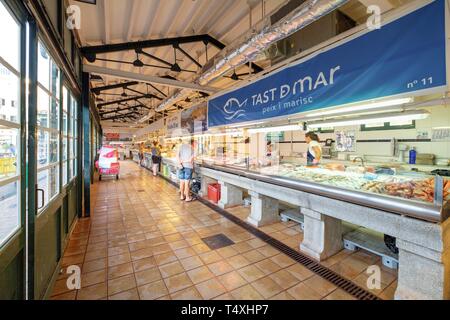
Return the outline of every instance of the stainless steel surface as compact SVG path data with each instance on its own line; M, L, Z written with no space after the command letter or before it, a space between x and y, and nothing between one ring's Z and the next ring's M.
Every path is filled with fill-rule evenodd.
M250 179L280 186L296 190L318 195L359 205L384 211L410 217L433 222L442 222L446 220L450 214L450 206L442 206L429 203L423 203L400 198L359 191L350 190L342 188L320 184L313 182L297 180L281 177L265 175L245 171L223 166L214 166L201 164L201 167L221 171Z

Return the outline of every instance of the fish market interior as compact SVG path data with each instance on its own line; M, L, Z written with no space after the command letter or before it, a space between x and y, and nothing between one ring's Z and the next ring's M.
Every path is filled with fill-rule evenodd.
M450 98L449 93L450 21L449 0L71 0L0 0L0 37L0 252L0 300L450 300Z

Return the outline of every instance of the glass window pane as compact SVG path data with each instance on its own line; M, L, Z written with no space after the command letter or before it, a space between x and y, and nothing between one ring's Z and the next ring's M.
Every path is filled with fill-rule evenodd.
M20 170L18 165L19 143L20 134L18 129L11 129L0 126L0 180L18 175Z
M63 164L63 186L66 186L68 181L67 177L68 175L67 166L67 162L66 160Z
M52 199L57 195L59 194L59 166L55 166L49 170L49 174L50 186L49 190L50 194L50 199Z
M55 99L51 99L50 121L50 128L59 130L59 104Z
M57 133L53 133L53 131L50 135L49 153L50 161L50 165L59 161L59 134Z
M71 138L69 138L69 150L70 154L69 155L69 159L73 159L75 157L74 150L74 140Z
M43 204L42 201L42 193L40 192L37 193L37 198L38 205L39 211L48 204L49 195L48 180L49 170L45 170L38 173L37 181L38 183L38 189L40 189L44 191L44 195Z
M44 167L48 165L49 165L49 146L50 140L49 142L50 137L49 132L44 131L42 130L38 130L38 155L37 159L38 163L38 168Z
M72 174L72 178L76 177L77 173L77 159L74 159L73 161L73 165L72 170L73 168Z
M66 87L64 85L63 88L63 111L69 112L68 111L68 91Z
M52 70L51 76L52 82L51 81L52 85L51 91L54 97L59 100L60 98L60 71L56 64L52 61L52 66L51 64Z
M37 121L37 125L41 127L47 127L48 129L49 123L48 119L49 109L50 98L49 96L45 91L40 88L38 88L38 92Z
M69 138L65 137L62 139L63 145L63 155L62 160L65 161L67 160L67 154L68 150L67 147L68 139Z
M73 150L74 158L77 158L78 154L77 153L77 141L78 141L75 137L73 145Z
M50 91L50 58L45 47L39 41L38 52L38 82L49 91Z
M0 63L0 119L18 123L20 118L19 105L19 92L20 78L18 77L8 69Z
M17 181L0 187L0 245L7 241L10 236L19 228L20 224L20 183L21 182Z
M72 180L73 174L73 160L69 160L68 162L69 168L69 181Z
M68 116L66 112L63 112L63 134L66 135L67 135L68 121Z
M0 30L3 30L0 33L0 43L2 44L0 47L0 56L8 63L14 68L18 71L20 63L20 53L19 55L20 47L20 27L18 24L1 2L0 3Z

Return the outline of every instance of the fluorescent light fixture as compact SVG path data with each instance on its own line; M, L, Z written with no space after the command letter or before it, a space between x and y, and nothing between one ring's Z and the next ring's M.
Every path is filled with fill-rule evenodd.
M248 130L248 133L252 134L257 133L262 133L277 132L288 131L303 130L301 129L303 128L298 125L286 125L284 126L271 127L257 128L253 128Z
M326 127L337 127L367 124L379 123L386 122L399 121L420 120L425 119L431 114L427 111L423 110L415 110L411 111L398 112L390 113L386 113L373 115L363 116L355 118L350 118L338 120L320 121L308 123L308 128L312 129Z
M362 104L353 105L341 108L334 108L330 110L326 110L319 112L313 113L308 115L308 117L315 117L329 115L344 113L346 112L363 111L386 107L393 106L397 106L413 102L413 98L401 98L397 99L387 100L375 102Z
M252 123L244 123L227 126L227 128L235 128L248 127L250 126L263 124L266 122L256 122Z

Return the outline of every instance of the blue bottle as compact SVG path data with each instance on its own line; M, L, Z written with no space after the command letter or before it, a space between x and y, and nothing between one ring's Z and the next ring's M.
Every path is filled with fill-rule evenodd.
M409 164L416 164L416 160L417 150L416 152L415 147L413 147L409 152Z

